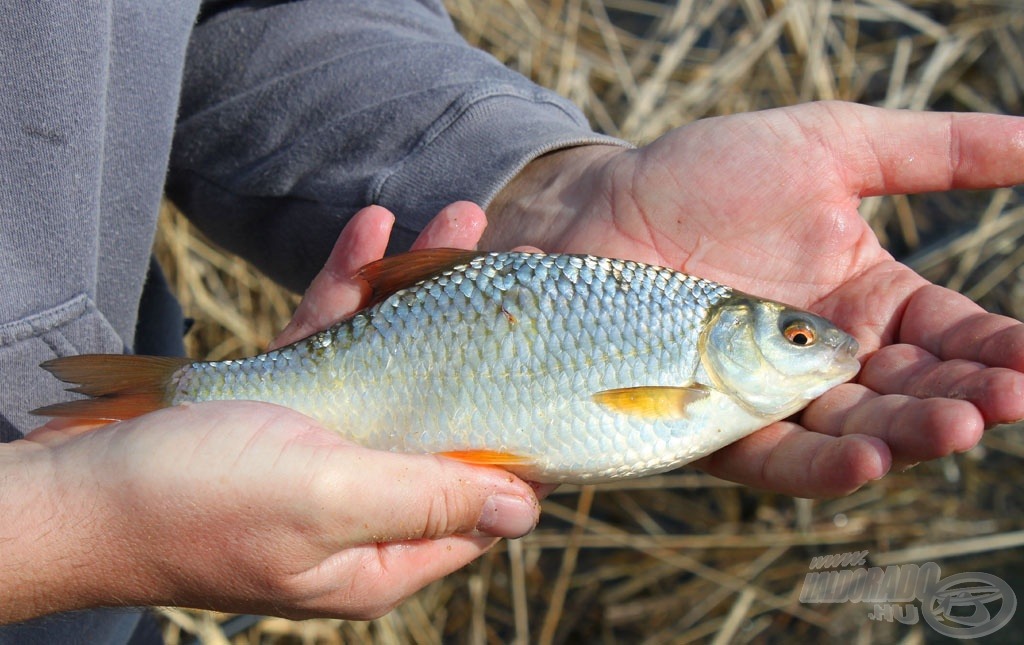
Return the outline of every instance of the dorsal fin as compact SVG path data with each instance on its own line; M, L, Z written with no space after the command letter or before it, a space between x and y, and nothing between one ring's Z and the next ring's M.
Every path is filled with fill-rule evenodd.
M367 282L373 291L368 306L376 304L398 291L412 286L441 272L466 263L483 254L478 251L448 248L433 248L412 251L380 259L364 266L356 273L357 277Z

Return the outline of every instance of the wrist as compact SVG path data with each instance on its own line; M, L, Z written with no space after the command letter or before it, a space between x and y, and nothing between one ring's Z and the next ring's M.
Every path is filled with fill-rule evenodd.
M506 249L520 245L534 246L546 251L562 250L567 241L566 234L577 217L588 212L603 200L607 202L607 178L611 172L613 160L630 149L612 145L592 144L561 149L545 154L528 163L495 197L487 208L488 225L480 242L481 249Z

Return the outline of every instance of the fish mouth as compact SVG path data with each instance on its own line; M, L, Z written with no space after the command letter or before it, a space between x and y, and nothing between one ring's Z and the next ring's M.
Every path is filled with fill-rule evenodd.
M842 354L844 353L851 357L855 357L859 350L859 344L853 336L848 336L843 342L838 345L836 352L838 354Z
M860 368L860 364L856 357L859 350L859 343L852 336L848 336L835 347L834 358L836 363L840 366L847 368L852 371L850 375L852 377Z

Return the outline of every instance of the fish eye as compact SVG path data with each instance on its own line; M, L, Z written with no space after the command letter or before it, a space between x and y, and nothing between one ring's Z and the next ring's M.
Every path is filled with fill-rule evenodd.
M793 345L802 347L813 345L817 338L816 332L813 326L805 320L794 320L785 325L782 331L785 339Z

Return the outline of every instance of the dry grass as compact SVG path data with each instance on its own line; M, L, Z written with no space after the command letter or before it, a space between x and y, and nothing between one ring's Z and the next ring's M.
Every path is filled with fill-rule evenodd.
M934 635L930 628L868 621L866 605L801 605L797 596L813 555L868 549L881 564L938 561L944 573L983 571L1003 577L1024 594L1021 560L1024 496L1015 476L1024 455L1024 435L1019 427L990 432L980 447L969 453L890 476L846 498L818 503L751 491L688 470L598 489L564 487L547 501L541 526L532 536L503 544L476 564L425 589L389 616L371 623L265 620L231 640L238 643L449 642L636 642L921 641ZM700 117L834 98L894 107L1024 113L1024 10L1018 0L552 0L448 0L450 9L465 37L522 72L576 100L601 130L641 142ZM870 199L861 210L889 249L934 281L957 288L993 310L1024 318L1024 190ZM189 314L198 320L189 345L194 355L221 357L258 352L287 319L294 299L196 237L180 218L168 212L161 229L161 254ZM224 642L224 634L212 615L167 610L167 639ZM1024 635L1024 611L999 634L1009 643Z

